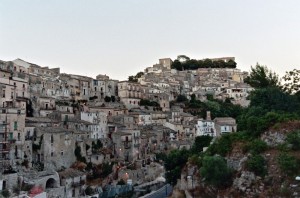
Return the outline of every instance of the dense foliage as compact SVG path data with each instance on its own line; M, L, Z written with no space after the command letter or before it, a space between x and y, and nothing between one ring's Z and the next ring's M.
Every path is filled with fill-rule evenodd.
M182 56L178 56L176 60L175 59L170 68L175 69L180 71L185 70L195 70L199 68L236 68L237 63L233 60L230 60L226 62L223 60L218 60L214 61L211 59L207 59L201 60L191 59L188 57L184 55L180 55Z
M165 160L166 178L169 184L175 185L177 183L177 179L180 178L181 170L186 163L190 154L188 150L183 149L181 150L172 150L170 154L166 156Z
M191 99L189 102L186 98L179 101L181 102L185 102L185 110L192 114L204 118L206 117L206 112L209 111L211 112L212 120L216 117L231 117L236 118L243 113L241 105L235 105L231 103L230 99L228 99L224 101L218 99L214 99L212 95L207 94L207 101L203 102L200 102L202 101L196 99L194 94L191 95ZM178 103L178 99L177 97L177 101Z
M140 106L150 106L159 107L160 106L157 102L148 100L146 99L141 99L140 102Z
M262 176L264 177L267 173L266 162L264 158L261 155L255 154L253 155L248 159L246 164L248 169L251 171L252 171L257 175Z
M287 174L290 175L294 175L298 173L299 171L299 163L295 157L287 153L281 153L278 157L278 163L280 168L282 172Z
M292 149L296 151L299 150L300 150L300 130L297 130L293 132L288 134L287 137L287 141L291 146Z
M279 79L278 75L270 70L265 66L263 66L258 64L254 67L251 67L251 71L249 76L245 79L245 82L251 85L252 87L257 88L275 87L279 85Z
M211 136L199 136L195 138L195 141L192 147L191 152L194 153L198 153L202 152L204 147L208 147L210 145L212 138Z
M231 182L231 178L232 170L228 168L227 164L225 159L219 156L205 156L202 163L202 167L200 168L200 172L201 176L205 178L205 181L209 184L211 184L218 187L228 186Z
M133 82L138 82L138 78L139 78L145 74L143 72L139 72L134 76L130 76L128 77L128 81Z
M249 152L253 154L258 154L264 152L266 149L267 151L267 144L263 141L259 139L254 139L254 140L247 143L244 148L244 152Z
M289 93L299 93L300 89L300 70L296 69L294 69L294 70L286 72L286 73L283 77L284 82L283 86L283 90Z

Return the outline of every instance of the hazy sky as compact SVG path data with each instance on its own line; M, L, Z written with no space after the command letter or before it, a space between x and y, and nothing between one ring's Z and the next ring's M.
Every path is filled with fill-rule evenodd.
M159 58L169 57L175 59L177 55L183 54L196 59L230 56L235 56L239 68L247 71L258 62L265 65L280 74L295 68L299 69L300 61L300 0L293 0L207 0L108 0L104 1L98 0L0 0L0 59L8 61L18 58L43 66L60 67L62 72L86 75L94 77L98 74L106 74L115 79L124 80L128 77L158 62Z

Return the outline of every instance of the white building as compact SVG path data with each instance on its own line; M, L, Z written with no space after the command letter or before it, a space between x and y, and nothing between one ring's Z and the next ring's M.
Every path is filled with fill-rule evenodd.
M91 137L95 139L104 138L108 137L107 136L107 114L103 112L81 112L81 120L87 121L88 122L92 124L90 125L89 125L88 129L91 133Z
M214 137L217 135L216 132L215 125L213 121L211 120L205 120L201 119L197 121L196 128L196 136L201 136L208 135Z

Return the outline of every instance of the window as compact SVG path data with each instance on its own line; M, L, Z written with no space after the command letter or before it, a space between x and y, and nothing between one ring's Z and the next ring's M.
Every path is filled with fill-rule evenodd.
M14 130L17 130L18 128L18 124L15 120L14 125Z
M2 97L5 98L5 90L2 90Z
M52 144L54 141L53 135L51 135L50 140Z
M64 154L63 150L62 152L61 150L61 156L65 155Z
M52 151L51 153L51 157L53 157L54 153Z

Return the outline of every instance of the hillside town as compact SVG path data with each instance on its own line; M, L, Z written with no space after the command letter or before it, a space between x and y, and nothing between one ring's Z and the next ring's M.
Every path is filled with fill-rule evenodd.
M199 109L187 106L179 99L207 101L209 97L244 107L249 105L249 93L255 89L243 81L249 74L236 68L198 68L193 70L187 69L178 70L171 67L174 62L171 58L161 58L157 63L125 81L115 80L106 75L100 74L94 78L80 75L61 73L59 68L53 68L42 66L19 59L11 61L0 61L0 191L7 190L11 197L114 197L118 194L133 192L133 187L140 190L138 196L145 194L145 189L153 188L165 182L165 171L164 164L155 157L157 153L168 153L173 150L190 149L197 136L210 136L214 138L237 131L236 119L232 117L218 117L212 114L209 109L199 114ZM211 59L211 61L234 62L234 57Z

